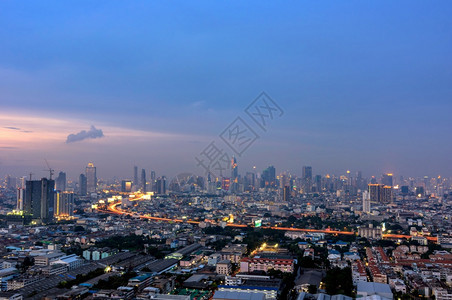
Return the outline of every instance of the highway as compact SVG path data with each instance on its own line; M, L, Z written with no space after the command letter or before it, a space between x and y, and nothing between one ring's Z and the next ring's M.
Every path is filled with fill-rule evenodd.
M266 226L262 226L261 228L278 230L289 231L309 232L316 233L322 233L340 235L354 235L357 233L350 231L341 231L325 229L324 230L314 229L307 229L288 227ZM139 218L159 221L172 222L177 222L181 223L185 222L191 224L199 224L199 221L188 220L167 218L155 217L143 215L139 215ZM122 203L113 203L108 206L108 211L116 214L137 215L123 210L117 207ZM392 239L409 239L412 237L409 235L383 234L383 238ZM232 227L244 228L249 227L249 225L241 224L227 223L227 226ZM426 236L426 238L430 241L437 243L437 237Z
M288 231L296 231L305 232L322 233L335 234L352 235L356 233L348 231L325 230L309 229L305 229L289 227L266 226L262 226L261 228ZM173 222L177 222L181 223L185 222L191 224L199 224L199 221L188 220L167 218L147 216L145 215L138 216L143 219L147 219L159 221ZM108 211L116 214L125 215L123 214L130 215L136 215L136 214L128 212L118 208L121 203L113 203L108 206ZM249 227L249 225L241 224L227 223L227 226L231 227L244 228Z

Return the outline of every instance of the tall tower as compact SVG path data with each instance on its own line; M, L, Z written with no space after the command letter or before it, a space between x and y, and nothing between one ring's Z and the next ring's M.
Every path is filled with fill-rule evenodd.
M370 201L374 203L379 203L381 198L381 196L380 196L383 185L377 184L372 184L372 183L368 185L368 189Z
M233 156L231 160L231 177L234 181L238 176L238 168L237 161L235 156Z
M312 167L310 166L303 166L302 169L302 183L304 191L305 192L311 192L312 188Z
M55 194L55 216L61 218L66 218L72 216L73 216L74 204L74 194L71 192L66 192L56 191Z
M141 172L141 189L143 193L146 193L146 174L145 169L142 169Z
M380 203L384 204L391 203L392 201L392 187L381 184L368 184L368 189L370 200L373 203Z
M18 188L17 189L17 203L16 210L19 211L23 211L24 207L25 189L20 187Z
M24 209L25 194L26 184L26 178L21 176L19 186L17 189L17 203L16 210L19 211L23 211Z
M97 189L97 181L96 168L93 163L89 163L85 170L86 177L87 181L87 191L90 195L92 193L96 193Z
M138 167L136 166L134 166L134 172L133 183L135 187L138 187L138 182L139 184L138 177Z
M371 205L370 194L368 191L364 191L362 197L363 197L362 202L363 200L363 212L368 213L370 213L371 209Z
M163 177L157 179L156 181L156 185L157 191L156 189L157 194L166 194L166 180L165 176L161 176Z
M233 156L231 160L231 183L231 187L230 189L232 193L237 193L239 189L238 174L238 169L237 160L235 156Z
M306 180L312 180L312 167L310 166L303 166L302 171L302 178Z
M48 222L52 220L54 216L54 187L55 183L54 180L49 180L46 178L42 178L41 180L27 181L26 184L26 191L24 205L24 213L31 215L35 219L40 219L44 221L44 222Z
M276 171L274 167L275 166L269 166L269 167L265 169L262 173L261 178L261 187L275 187L276 185Z
M152 192L156 192L157 191L156 184L156 175L155 171L152 171L151 169L151 190Z
M80 174L79 179L79 195L84 196L88 195L87 194L87 178L84 174Z
M291 191L290 186L286 185L285 187L284 185L283 192L283 201L286 202L290 200L291 195Z
M56 187L56 190L65 191L66 189L66 181L67 183L66 177L66 173L64 172L59 172L58 176L55 180Z

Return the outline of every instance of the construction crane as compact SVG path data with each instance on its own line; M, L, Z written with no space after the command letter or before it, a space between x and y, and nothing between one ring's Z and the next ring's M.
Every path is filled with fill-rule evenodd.
M48 168L48 169L44 171L49 171L50 176L48 177L50 177L49 180L52 180L52 176L53 176L55 170L51 168L47 160L45 159L44 159Z

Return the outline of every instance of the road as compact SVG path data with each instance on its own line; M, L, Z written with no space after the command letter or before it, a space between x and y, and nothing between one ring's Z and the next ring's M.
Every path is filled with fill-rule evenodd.
M347 231L343 231L324 229L326 230L312 229L307 229L288 227L262 226L261 228L278 230L289 231L309 232L318 233L322 233L338 235L355 235L355 232ZM199 224L199 221L188 220L167 218L155 217L143 215L138 216L143 219L147 219L152 220L170 222L177 222L181 223L185 222L191 224ZM108 212L118 214L135 215L132 213L121 210L118 206L122 203L113 203L108 206ZM390 239L394 238L399 239L409 239L412 237L409 235L383 234L383 238L387 238ZM228 227L245 228L250 225L242 224L227 223ZM438 239L435 237L427 236L426 238L430 241L437 243Z

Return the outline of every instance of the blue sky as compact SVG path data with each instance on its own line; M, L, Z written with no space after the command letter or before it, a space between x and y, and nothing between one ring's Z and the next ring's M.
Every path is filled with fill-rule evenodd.
M243 109L264 90L284 109L285 113L239 160L242 172L256 165L260 170L273 163L279 172L301 173L301 165L312 165L316 174L361 170L368 176L387 172L416 176L441 174L452 177L451 140L452 84L452 3L448 1L427 2L423 1L297 1L282 3L247 1L150 2L146 1L56 1L34 2L2 1L0 8L0 114L15 118L0 117L0 174L7 172L20 175L33 168L39 172L44 166L43 157L52 162L55 169L67 170L74 178L90 160L98 166L101 177L130 176L133 164L170 175L185 171L202 172L195 167L194 157L237 116L243 116ZM67 135L90 129L91 124L103 130L105 138L65 144ZM25 132L11 134L10 126L36 132L33 137Z

